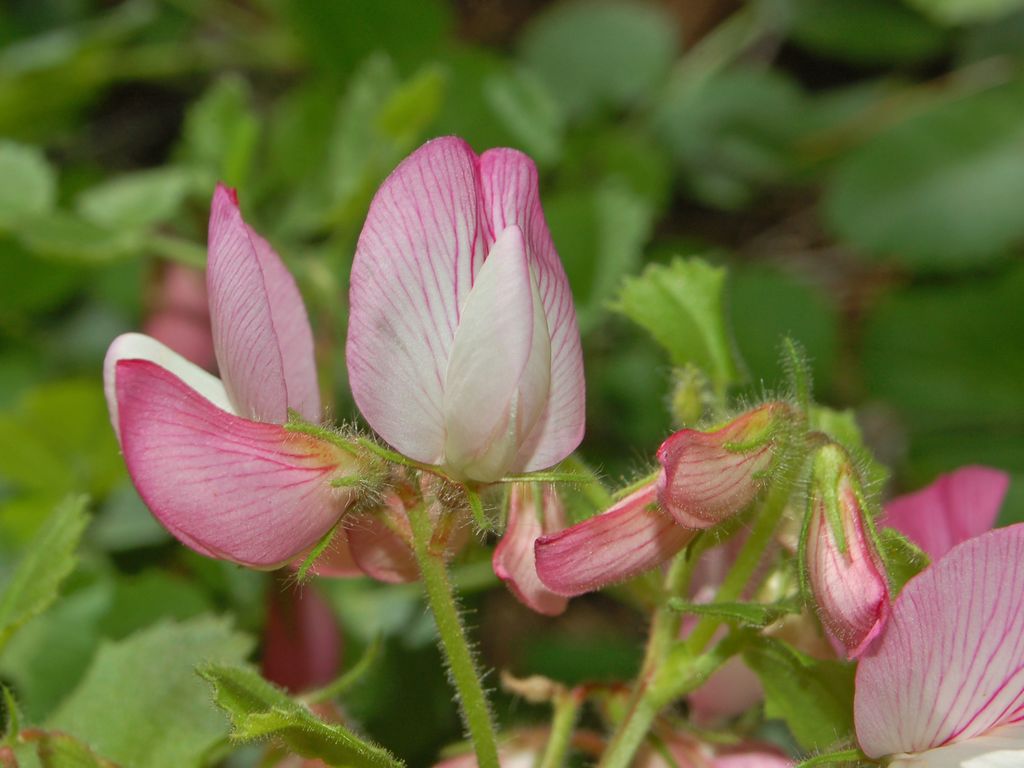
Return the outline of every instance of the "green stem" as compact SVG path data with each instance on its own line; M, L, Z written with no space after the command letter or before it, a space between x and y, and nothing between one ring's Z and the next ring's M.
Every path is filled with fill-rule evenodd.
M696 562L700 543L706 537L701 537L676 556L670 566L664 582L664 597L652 620L641 671L628 703L625 716L621 721L601 761L600 766L616 765L615 760L624 759L626 766L650 728L662 705L654 701L651 693L653 685L678 635L682 617L680 613L668 607L669 599L685 590Z
M771 488L760 509L756 510L757 517L752 530L727 575L716 593L713 602L720 603L735 601L739 599L758 566L785 510L793 489L797 475L802 465L804 453L793 457L792 469L785 473ZM703 616L687 639L688 648L695 654L701 653L710 641L722 620L720 616Z
M554 709L549 739L537 768L561 768L565 764L581 703L581 697L574 691L567 691L556 696L554 703Z
M490 710L476 665L468 644L442 554L431 550L432 526L427 510L420 504L408 512L415 552L428 602L436 622L443 652L446 657L464 720L475 748L479 768L499 768L496 740Z

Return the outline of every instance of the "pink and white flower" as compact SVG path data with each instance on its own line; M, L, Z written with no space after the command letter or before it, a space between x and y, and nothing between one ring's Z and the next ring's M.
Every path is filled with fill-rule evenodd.
M284 429L290 408L312 423L320 419L320 401L315 372L312 334L297 285L269 244L243 222L235 193L222 185L214 193L210 218L207 281L214 345L221 378L214 377L149 336L133 333L121 335L110 346L103 366L108 408L134 485L155 516L178 539L201 554L260 568L278 567L308 550L336 524L352 499L352 490L334 487L333 481L357 471L352 456L330 442Z
M890 758L889 768L1008 768L1024 765L1024 525L1020 524L982 534L958 545L907 584L897 599L885 631L857 666L854 709L857 738L864 753L873 758Z
M571 292L541 210L535 165L515 149L491 149L478 157L462 139L447 137L430 141L404 160L380 187L371 204L359 241L351 273L349 325L346 354L353 397L370 426L399 452L417 461L440 466L457 479L490 482L509 474L545 469L559 462L578 446L584 430L584 384L580 341Z

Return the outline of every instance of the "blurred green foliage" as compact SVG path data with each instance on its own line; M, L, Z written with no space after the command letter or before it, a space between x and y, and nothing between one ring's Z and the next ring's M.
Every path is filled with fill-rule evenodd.
M317 332L321 375L339 421L356 418L343 369L347 273L366 208L377 185L403 156L431 135L460 133L478 149L509 144L530 153L540 166L546 214L576 295L588 367L588 432L581 455L613 480L645 469L669 428L671 391L687 363L704 365L713 385L753 399L786 387L777 344L787 334L807 347L819 401L855 413L869 446L896 471L892 490L911 489L963 463L989 463L1015 475L1002 523L1024 520L1024 275L1024 3L1014 0L786 0L693 4L635 0L471 3L436 0L12 0L0 10L0 575L17 583L15 564L67 493L89 493L94 515L78 565L53 608L24 622L0 656L0 669L33 724L55 723L130 765L141 750L177 767L197 764L224 747L228 724L212 710L204 682L180 671L199 659L241 663L261 630L266 577L188 554L155 525L127 481L103 403L100 366L107 343L119 332L140 328L161 308L160 279L169 261L202 268L208 200L217 179L238 187L247 219L273 242L299 281ZM360 647L381 633L390 663L353 690L348 703L367 731L414 765L425 764L460 732L416 591L355 581L324 585L351 644ZM589 679L631 672L633 640L598 602L579 601L556 632L516 644L485 632L494 622L527 636L537 621L501 592L472 596L488 665ZM109 744L101 717L135 717L146 706L163 713L164 741L129 732ZM139 698L116 702L108 680L132 676ZM394 723L396 697L423 710L422 717ZM721 305L731 326L701 325ZM81 701L107 696L112 708L95 713ZM664 351L639 326L657 327ZM163 677L148 667L153 657L163 657ZM698 256L717 266L672 260Z

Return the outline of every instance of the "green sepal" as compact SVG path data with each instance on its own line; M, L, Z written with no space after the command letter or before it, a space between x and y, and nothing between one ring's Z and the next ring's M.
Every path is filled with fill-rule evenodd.
M666 604L669 609L683 613L715 617L747 627L758 629L766 627L784 616L800 612L800 601L795 598L789 598L771 604L735 602L707 603L694 603L678 598L670 598Z
M877 536L877 548L888 575L893 599L897 596L907 582L930 564L929 556L901 533L891 528L884 528Z

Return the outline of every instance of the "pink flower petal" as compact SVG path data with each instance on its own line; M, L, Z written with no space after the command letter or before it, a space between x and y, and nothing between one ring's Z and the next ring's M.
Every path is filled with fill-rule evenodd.
M342 526L338 526L328 546L319 556L311 566L309 572L319 577L336 578L344 578L361 577L365 575L361 568L356 564L351 551L345 530ZM298 569L303 565L309 553L305 552L291 562L292 569Z
M115 377L118 361L132 359L147 360L169 371L221 410L233 413L232 405L221 381L152 337L136 333L126 333L116 338L111 344L105 357L103 370L105 394L112 423L116 434L120 434L117 391Z
M889 763L889 768L1020 768L1024 763L1024 725L1009 725L994 729L984 735L960 742L953 743L902 759L898 758Z
M415 582L420 574L411 545L411 532L405 508L400 498L394 494L390 494L383 509L375 513L357 515L346 521L346 531L353 559L363 572L375 579L388 583Z
M371 204L353 262L350 291L350 315L346 353L351 387L357 405L372 428L400 452L418 461L437 463L442 460L445 438L443 396L448 360L460 314L488 248L480 224L477 185L477 158L465 142L451 137L430 141L403 161L381 186Z
M571 289L549 233L540 202L536 167L529 157L513 149L494 149L482 153L479 162L484 212L492 239L510 225L516 224L523 232L530 261L535 273L551 339L551 384L548 404L536 428L522 448L519 461L524 472L543 469L558 463L578 446L584 433L585 409L585 392L582 357L579 334Z
M262 663L263 677L295 693L327 685L339 672L342 638L330 605L312 586L297 584L291 575L284 571L270 581Z
M1024 523L992 531L962 543L907 584L896 601L885 633L858 665L854 707L857 735L863 751L871 757L907 752L916 753L987 734L993 728L1024 720Z
M287 408L293 408L309 421L317 422L320 418L320 402L315 369L312 333L302 300L294 280L269 244L243 222L234 192L219 184L212 201L209 229L207 280L214 345L222 379L239 414L250 419L279 423L287 421Z
M664 469L663 484L659 492L659 502L683 526L694 528L709 528L737 513L750 504L764 485L763 475L773 464L779 444L776 438L784 422L790 418L790 407L782 403L770 403L746 413L714 431L682 430L669 437L658 450L658 458Z
M560 532L538 539L535 546L537 571L542 583L555 593L567 596L579 595L637 575L664 562L684 547L696 533L676 525L672 517L661 511L656 502L656 487L652 482L623 499L607 511Z
M562 530L566 525L565 509L554 488L546 486L538 499L531 485L515 483L510 490L508 520L504 535L494 551L492 561L495 574L504 581L519 600L537 613L553 616L562 613L567 605L567 599L552 592L543 585L537 573L534 544L541 535Z
M1009 476L1003 472L985 467L976 466L961 468L952 473L940 476L934 483L919 491L893 499L886 505L884 525L894 528L914 542L933 560L939 559L955 545L989 530L994 526L1009 485Z
M444 464L458 475L483 482L498 480L507 473L523 469L514 462L524 439L532 431L547 404L550 379L551 349L546 320L527 258L521 231L512 225L499 236L480 271L463 307L447 369L444 396L446 435Z
M845 552L841 550L826 517L824 490L819 493L812 484L812 506L806 544L806 558L809 580L822 623L831 636L840 642L849 658L858 658L882 630L890 614L890 598L887 577L864 529L863 510L848 474L843 473L837 480L836 496L839 504L845 542ZM814 483L818 482L817 465Z
M307 436L288 432L279 426L249 421L224 412L164 368L147 360L121 360L116 367L116 388L122 446L128 470L142 498L161 523L182 542L201 553L255 567L275 567L291 560L311 547L335 524L350 502L350 492L332 488L331 480L349 470L349 457L334 446Z
M688 700L694 722L700 725L712 725L741 714L762 700L764 693L759 677L746 665L741 656L734 656L718 669L698 688L689 695Z

